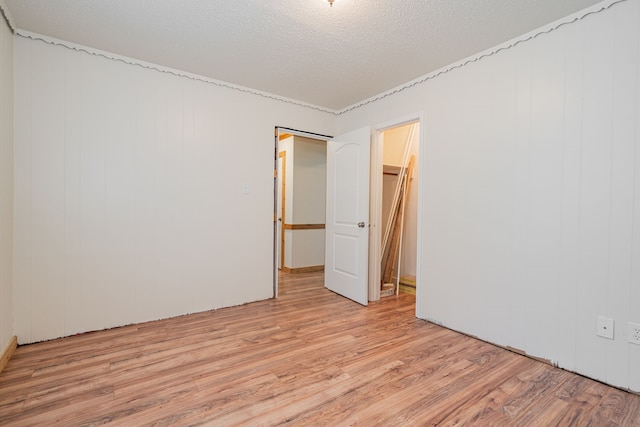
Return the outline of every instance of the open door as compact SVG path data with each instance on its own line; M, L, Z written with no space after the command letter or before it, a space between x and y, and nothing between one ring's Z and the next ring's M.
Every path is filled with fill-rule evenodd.
M368 304L368 260L369 214L370 140L371 132L369 127L364 127L334 138L327 142L327 190L326 213L325 278L325 286L330 290L364 305Z

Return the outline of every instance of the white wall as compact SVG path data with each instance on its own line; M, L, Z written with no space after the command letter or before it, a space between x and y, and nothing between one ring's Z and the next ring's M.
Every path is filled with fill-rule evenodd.
M326 211L326 142L295 136L295 148L293 165L295 176L293 188L293 224L324 224ZM324 266L325 244L325 229L315 230L292 230L292 268Z
M280 141L280 151L286 151L286 178L285 215L287 224L325 224L326 174L326 142L298 136L292 136ZM303 230L285 230L285 267L292 268L314 267L324 265L324 255L325 235L324 230L301 229Z
M0 353L4 350L13 335L12 286L13 191L13 34L0 14Z
M294 141L295 148L293 166L295 179L293 189L293 224L325 224L326 174L326 142L295 136Z
M640 322L640 118L639 56L640 0L627 0L607 9L440 75L425 82L344 113L339 120L339 133L423 111L425 116L420 182L422 217L418 272L418 315L501 345L511 346L574 371L620 387L640 391L640 347L626 342L627 321ZM616 319L615 340L596 337L596 318L599 314ZM606 2L590 10L597 10L613 2Z
M14 296L15 333L22 344L81 332L260 300L272 296L274 126L281 125L333 134L336 116L301 106L158 71L17 36L15 50L15 177ZM250 194L242 194L243 183L249 184Z

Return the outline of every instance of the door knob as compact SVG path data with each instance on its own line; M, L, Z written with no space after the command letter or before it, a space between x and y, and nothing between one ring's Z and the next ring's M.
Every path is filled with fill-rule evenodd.
M360 222L357 224L359 228L363 228L365 227L365 223L364 222Z

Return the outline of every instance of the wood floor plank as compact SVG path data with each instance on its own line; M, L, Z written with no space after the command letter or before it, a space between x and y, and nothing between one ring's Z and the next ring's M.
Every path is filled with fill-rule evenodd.
M634 423L640 423L640 408L635 407L635 410L629 411L628 408L630 404L633 409L633 399L629 394L616 389L607 389L599 404L591 410L590 417L594 424L599 425L631 425Z
M331 425L441 425L456 426L515 425L610 426L640 427L640 397L415 318L415 296L408 294L388 297L364 307L324 289L322 272L280 276L280 298L75 336L19 347L0 376L0 426L150 425L185 426L198 425Z
M509 425L516 424L529 425L534 424L539 417L539 411L529 411L529 404L533 401L537 403L536 407L546 410L551 407L553 411L562 411L568 403L558 398L551 392L543 393L541 389L536 387L536 383L541 383L543 388L550 388L542 380L545 371L551 368L531 359L523 359L522 374L518 373L505 381L489 393L474 403L467 404L444 420L442 425Z
M406 394L406 388L391 395L392 404L388 406L378 406L375 411L370 411L362 421L362 425L395 425L425 421L434 425L439 424L451 414L459 411L461 406L469 402L473 403L478 397L478 393L485 394L494 389L504 378L501 369L517 369L521 361L506 356L502 353L496 353L495 357L491 363L480 366L464 359L460 359L434 375L430 375L420 382L430 383L417 396L407 395L401 400L396 394ZM451 403L451 395L456 395L457 405ZM413 388L415 393L416 384L412 384Z
M421 381L425 376L420 372L415 371L412 367L401 363L381 376L363 384L357 387L353 387L332 399L327 399L316 406L308 409L303 413L285 423L284 425L315 425L319 424L330 425L349 425L357 423L363 414L367 413L369 408L376 408L383 402L388 402L388 396L398 390L403 390L403 384Z
M513 419L515 419L525 412L534 401L539 400L542 395L546 395L549 391L554 389L564 375L563 372L550 366L542 365L538 365L526 371L515 376L518 382L517 386L510 390L509 398L502 404L504 412Z

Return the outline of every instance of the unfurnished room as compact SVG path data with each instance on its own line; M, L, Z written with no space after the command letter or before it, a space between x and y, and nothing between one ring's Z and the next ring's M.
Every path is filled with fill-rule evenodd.
M0 0L0 426L166 425L171 426L389 426L640 426L640 0Z

